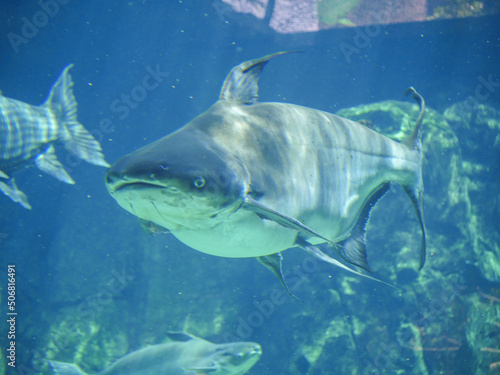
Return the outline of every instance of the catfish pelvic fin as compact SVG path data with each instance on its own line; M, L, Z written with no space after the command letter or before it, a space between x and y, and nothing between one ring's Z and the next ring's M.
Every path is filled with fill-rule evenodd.
M219 100L229 100L248 105L255 104L258 99L258 82L262 71L267 62L274 57L290 53L299 52L297 51L282 51L265 56L260 58L247 61L238 65L231 70L224 82L220 93Z

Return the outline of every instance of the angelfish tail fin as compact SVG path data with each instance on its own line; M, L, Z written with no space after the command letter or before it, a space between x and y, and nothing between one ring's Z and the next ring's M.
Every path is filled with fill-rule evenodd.
M422 233L421 238L421 245L419 271L424 266L426 255L426 235L423 205L423 197L424 191L422 175L422 152L421 147L422 123L425 111L425 102L422 96L412 87L411 87L406 90L405 94L407 95L411 93L414 100L416 101L420 108L420 112L413 131L402 143L406 145L408 148L416 150L418 153L418 157L419 165L415 184L411 186L409 185L403 186L414 206Z
M56 82L53 86L44 105L52 110L58 121L59 127L58 138L64 145L67 150L82 159L92 164L109 168L109 164L105 161L100 144L77 120L77 103L73 94L73 80L68 72L73 67L72 63L65 68Z
M52 369L56 375L88 375L80 369L77 365L69 363L54 361L48 361Z

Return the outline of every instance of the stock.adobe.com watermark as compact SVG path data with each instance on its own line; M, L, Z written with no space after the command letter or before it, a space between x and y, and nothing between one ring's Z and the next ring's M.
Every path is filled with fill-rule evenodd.
M465 105L466 109L472 111L478 108L479 104L489 99L493 94L500 86L500 81L495 79L492 73L489 73L486 79L481 75L477 77L478 85L475 87L473 96L469 96L465 101Z
M380 10L381 11L373 12L373 11L369 13L370 22L363 27L355 27L355 34L351 42L353 43L344 41L340 43L339 47L347 62L350 63L353 55L359 55L363 50L369 46L372 40L380 35L384 27L388 25L392 19L397 19L402 10L401 4L398 4L393 7Z
M438 296L428 301L421 306L407 318L407 326L423 328L438 320L443 319L448 307L459 297L465 288L458 279L453 282L444 282L441 291ZM384 373L398 361L400 361L403 354L403 349L418 350L414 345L414 333L410 330L403 330L398 336L398 340L388 343L381 343L377 354L372 360L364 359L365 368L361 375L367 375Z
M107 282L106 287L102 288L99 292L94 295L87 297L77 308L78 315L85 321L92 321L102 310L106 306L112 303L114 297L124 289L129 283L135 279L135 276L127 274L125 268L123 268L121 274L115 270L111 271L112 278Z
M8 327L7 332L7 365L11 367L16 367L16 332L17 322L16 293L16 268L15 264L9 264L7 267L7 320Z
M25 16L21 17L22 25L18 32L8 32L7 37L15 53L19 53L21 45L25 45L38 34L40 29L46 26L51 18L55 17L59 12L62 5L68 4L71 0L39 0L37 3L39 10L33 13L30 17Z
M131 110L137 108L138 104L144 101L147 97L149 91L156 89L163 80L169 76L169 73L161 71L158 63L153 70L149 65L145 69L147 73L143 78L140 84L137 85L132 88L129 94L122 94L119 99L115 99L111 104L111 112L119 114L119 119L123 120L127 118ZM102 119L101 123L111 121L108 119Z
M223 335L225 343L237 341L243 341L247 339L253 334L254 330L263 325L266 320L271 318L275 311L277 306L279 306L286 302L288 298L293 298L288 296L286 290L281 287L273 288L269 294L269 298L261 301L255 300L253 302L254 309L245 316L238 316L236 323L236 336L227 333ZM294 293L302 284L305 278L318 270L318 260L314 257L308 257L304 258L299 267L290 271L283 272L283 278L290 292Z
M160 86L171 73L162 71L160 65L156 64L154 68L148 65L145 68L146 73L140 82L127 92L122 94L111 102L110 107L111 112L118 115L119 120L125 120L130 114L134 110L143 102L147 99L148 93L154 90ZM88 132L101 144L105 135L114 132L116 128L111 117L104 117L99 121L99 125ZM75 168L82 163L82 159L73 153L67 152L65 159L65 165L70 173Z
M78 317L74 322L68 322L68 326L64 330L64 334L60 334L52 338L52 343L56 353L63 351L71 345L81 337L82 333L81 331L82 327L90 326L91 323L105 307L111 304L118 294L122 292L136 277L128 273L126 269L122 268L121 272L114 269L110 272L110 278L105 285L94 294L89 296L77 306L76 310ZM46 352L41 352L37 349L32 352L33 358L31 365L21 364L18 367L15 363L12 367L16 367L17 374L22 375L39 375L46 364Z

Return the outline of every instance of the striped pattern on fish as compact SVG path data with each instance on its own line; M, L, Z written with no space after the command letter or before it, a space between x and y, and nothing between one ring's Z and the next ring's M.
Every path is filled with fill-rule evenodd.
M0 169L9 174L23 166L28 161L30 162L43 151L47 148L47 144L57 140L58 136L58 127L57 120L50 108L44 106L38 107L27 104L17 100L0 96L0 143L1 147L0 152Z
M65 68L52 88L46 101L40 106L34 106L17 100L4 97L0 95L0 190L15 202L20 203L24 208L31 209L25 194L17 188L12 174L34 163L39 169L68 184L74 184L74 181L57 159L53 145L57 141L62 143L66 149L74 155L92 164L105 167L109 166L103 156L101 146L93 137L77 120L77 104L72 91L73 82L68 72L74 66L71 64Z

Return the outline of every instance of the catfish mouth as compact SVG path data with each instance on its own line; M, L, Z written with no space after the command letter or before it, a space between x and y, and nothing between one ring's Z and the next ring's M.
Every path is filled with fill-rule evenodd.
M262 354L262 350L260 344L255 344L251 347L246 349L239 352L234 355L234 363L228 367L233 367L234 374L239 370L240 370L239 374L248 371L260 358Z
M262 351L261 347L256 345L253 349L248 352L247 354L252 356L255 355L260 355L258 356L262 355Z
M154 182L144 181L138 180L140 181L132 182L126 181L118 182L107 188L111 193L115 193L121 190L131 189L135 189L139 190L157 188L168 188L168 187L158 182Z
M153 179L131 178L125 175L121 175L114 173L111 171L106 174L105 179L106 185L109 192L111 194L130 189L134 189L141 190L157 188L169 188L169 186L165 184L158 180Z

